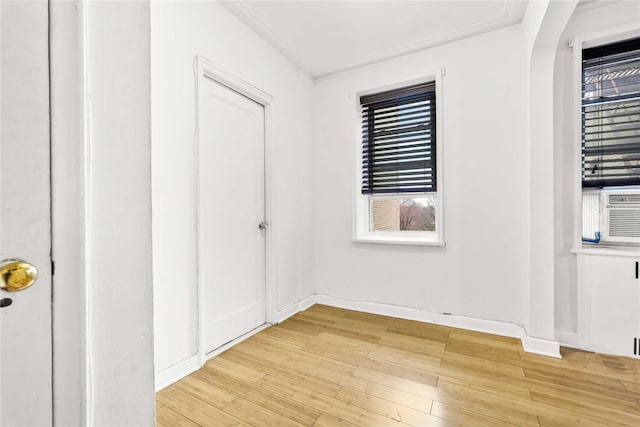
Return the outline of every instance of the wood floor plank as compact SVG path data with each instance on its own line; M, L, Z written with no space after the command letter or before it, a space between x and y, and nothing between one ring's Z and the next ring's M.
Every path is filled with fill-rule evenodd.
M455 366L449 368L445 363L437 371L440 378L455 383L463 385L468 385L487 390L502 396L512 396L524 399L530 399L530 390L520 381L505 381L504 378L499 379L486 375L482 371L467 369L462 370Z
M359 320L367 323L388 326L394 322L398 320L398 319L392 317L373 314L369 313L338 308L318 305L318 307L325 307L324 311L334 312L338 312L342 317L350 319Z
M429 395L437 385L438 377L432 376L428 384L421 383L403 378L393 374L373 370L366 368L359 367L353 374L354 377L361 378L394 388L418 395L419 396Z
M514 349L506 349L495 346L491 346L462 339L450 339L445 346L445 351L461 354L477 358L480 358L494 361L509 360L520 360L520 355L518 351Z
M437 425L441 425L445 424L441 418L435 417L429 414L431 408L425 408L425 411L419 411L394 402L349 389L343 389L337 396L337 398L366 410L377 413L388 418L407 424L414 426Z
M380 337L371 333L364 333L343 328L325 325L321 325L308 321L295 318L291 318L280 324L281 327L291 329L295 331L307 331L311 335L316 336L321 333L325 332L367 342L378 342Z
M499 337L495 335L485 334L472 331L464 331L458 330L454 332L450 332L448 342L461 341L467 343L473 343L483 345L492 348L499 348L518 352L522 349L518 339L507 337Z
M443 363L441 358L424 354L420 354L391 347L380 347L374 351L370 351L366 357L369 359L405 367L413 370L429 373L433 372Z
M388 332L400 335L404 335L416 338L422 338L444 343L448 341L450 332L450 329L440 326L433 325L428 328L421 327L421 323L419 322L406 320L402 321L399 320L392 323L392 325L388 327Z
M629 412L640 413L640 406L637 405L637 401L640 396L637 392L623 391L617 388L613 389L592 383L562 376L557 377L548 375L543 371L527 369L525 371L527 379L537 381L528 381L529 386L532 391L542 391L551 394L558 394L563 395L570 392L572 397L576 397L587 402L591 401L595 404L603 405L611 407L623 407L628 408Z
M496 418L500 420L523 426L539 426L538 417L522 407L531 401L527 398L520 398L516 396L502 396L490 390L480 387L457 384L446 380L441 380L438 384L438 389L441 393L436 400L449 406L486 416Z
M350 339L351 338L324 332L319 334L313 342L320 345L325 345L331 347L369 351L375 350L378 346L377 343Z
M445 352L442 356L442 363L446 366L451 366L455 363L479 369L479 370L495 376L502 375L502 376L519 377L521 378L525 376L523 367L498 361L470 357L456 353Z
M357 424L351 423L329 414L325 413L319 417L313 425L315 427L333 427L346 426L344 427L353 426L357 426Z
M593 416L602 420L615 420L616 425L621 426L640 426L640 416L612 408L608 408L594 405L589 402L582 401L568 397L554 395L538 392L532 392L532 400L539 402L545 402L551 405L563 408L569 408L579 412L587 412Z
M297 386L292 386L289 391L281 388L281 384L271 381L268 377L264 386L267 388L277 390L286 395L290 398L296 400L305 405L322 411L333 416L357 425L398 425L397 421L393 419L371 411L368 411L356 405L352 405L348 402L320 393L301 388Z
M631 392L638 394L640 394L640 379L639 377L639 382L635 382L622 380L619 380L620 383L625 390Z
M308 342L312 342L316 340L316 338L311 336L308 334L284 328L280 325L275 325L261 331L259 335L271 337L278 340L283 343L300 344Z
M517 339L319 305L314 306L277 325L264 330L211 360L201 369L157 393L157 425L162 426L232 425L377 426L475 426L513 425L524 426L640 426L640 363L638 359L597 354L562 348L563 360L525 353Z
M435 391L426 395L418 395L411 393L386 385L360 378L355 377L351 377L344 380L342 384L345 388L357 391L376 397L392 401L419 411L426 411L426 408L431 408L432 400L429 396L434 397Z
M177 389L193 397L193 398L201 400L214 407L221 409L236 398L236 395L224 391L214 385L200 379L192 375L191 375L172 385Z
M156 403L156 425L160 427L196 427L200 425L192 421L181 414L177 412L163 404L158 401Z
M249 425L258 426L266 425L273 426L298 427L303 425L288 418L277 414L265 408L246 399L237 399L224 408L224 412L239 419L245 420Z
M164 405L196 423L204 426L213 424L224 426L245 426L250 424L226 413L221 410L192 397L188 394L176 388L170 387L158 393L157 400Z
M328 396L335 396L341 389L340 385L323 378L317 378L308 376L303 373L299 373L285 365L277 365L263 361L259 361L241 352L233 353L234 349L231 349L218 357L231 357L239 363L244 363L255 367L259 370L267 375L262 381L275 379L290 386L295 385L312 390L318 391Z
M410 351L429 355L438 354L442 352L447 344L442 342L432 340L424 338L418 338L401 334L387 333L382 336L378 342L379 344L402 349Z
M470 427L479 426L477 427L496 426L516 426L518 425L499 420L495 418L489 417L447 405L436 401L433 406L432 411L432 415Z

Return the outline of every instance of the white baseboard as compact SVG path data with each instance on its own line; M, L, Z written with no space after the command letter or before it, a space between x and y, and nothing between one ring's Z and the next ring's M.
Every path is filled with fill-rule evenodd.
M549 340L532 337L524 335L521 339L523 347L526 352L531 353L547 356L555 358L562 358L560 352L560 346L558 342L554 340Z
M157 392L165 388L192 373L200 368L198 353L187 359L161 371L155 374L155 391Z
M292 304L276 313L275 318L273 324L278 324L291 317L299 312L307 309L316 303L316 295L312 295Z
M315 295L315 303L347 309L411 320L482 332L521 339L524 351L560 359L559 343L555 341L529 337L522 326L506 322L482 319L456 315L448 315L406 307L374 302L347 300L325 295Z
M592 347L582 339L578 335L577 333L567 331L555 330L555 337L562 347L563 346L581 350L586 351L594 351Z
M208 361L213 358L249 338L267 328L272 325L266 323L262 325L233 340L204 355L202 359L202 367Z

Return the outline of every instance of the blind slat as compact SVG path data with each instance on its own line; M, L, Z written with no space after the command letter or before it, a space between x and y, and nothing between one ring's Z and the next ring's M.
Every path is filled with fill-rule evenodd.
M431 83L372 95L361 97L362 113L362 194L431 192L436 190L435 137L435 85Z
M600 188L606 186L640 185L640 101L640 37L597 47L583 50L582 121L582 188Z

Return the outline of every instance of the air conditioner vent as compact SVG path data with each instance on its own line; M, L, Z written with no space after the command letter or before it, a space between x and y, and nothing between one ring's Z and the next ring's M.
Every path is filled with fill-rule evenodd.
M609 194L609 204L614 205L640 204L640 193L633 194Z
M616 237L640 238L640 209L621 209L609 208L609 236Z

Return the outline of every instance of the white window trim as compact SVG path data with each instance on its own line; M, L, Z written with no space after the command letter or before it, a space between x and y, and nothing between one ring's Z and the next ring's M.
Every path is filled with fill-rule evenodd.
M443 101L442 78L446 71L442 69L435 72L426 74L424 77L362 90L355 93L354 115L355 145L356 152L354 170L354 188L353 242L364 243L414 245L437 246L445 246L444 235L444 200L443 159ZM393 90L428 82L435 82L436 90L436 173L437 187L436 196L437 200L436 209L436 231L432 232L428 231L370 231L370 217L369 196L361 194L362 156L361 104L359 100L361 96ZM409 196L419 196L419 192Z
M590 247L582 242L582 167L581 163L582 127L581 111L582 107L582 50L588 48L598 46L640 36L640 31L635 24L630 24L574 37L569 42L573 49L573 67L572 74L573 86L572 90L573 94L573 156L574 162L573 166L574 174L572 186L574 214L573 251L577 251L584 247Z

